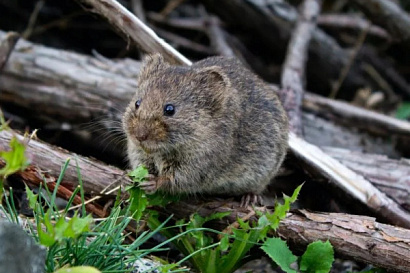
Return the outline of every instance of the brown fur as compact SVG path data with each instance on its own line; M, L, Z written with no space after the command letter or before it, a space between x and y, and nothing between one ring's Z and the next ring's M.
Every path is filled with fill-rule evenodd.
M159 54L147 58L138 79L138 88L123 117L123 127L128 139L128 157L132 168L144 163L152 174L158 178L153 190L160 190L173 193L200 193L240 195L249 193L260 194L277 172L287 152L288 125L287 116L277 97L265 83L235 60L221 57L207 58L188 67L172 66L164 61ZM176 113L171 117L163 114L165 104L174 104ZM134 103L140 99L141 103L137 111ZM147 138L140 142L137 138Z

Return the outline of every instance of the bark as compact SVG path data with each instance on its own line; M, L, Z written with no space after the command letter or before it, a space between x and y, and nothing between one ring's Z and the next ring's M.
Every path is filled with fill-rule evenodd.
M290 242L296 249L303 249L311 242L318 240L329 240L335 248L336 253L351 259L355 259L389 269L405 272L410 272L410 260L406 258L410 257L410 230L378 223L371 217L331 213L313 213L302 210L288 214L287 218L282 221L277 232L280 236ZM36 140L30 140L27 146L27 153L33 165L18 175L28 181L32 179L38 180L37 176L44 176L43 170L47 170L46 177L52 175L57 177L61 170L61 166L68 157L76 158L80 169L84 188L86 194L93 194L105 191L114 185L130 183L129 179L125 176L123 171L100 162L79 156ZM178 202L163 208L155 207L151 208L165 214L173 214L178 218L185 218L196 212L203 216L209 215L215 212L232 212L227 219L230 223L234 223L238 217L243 218L251 212L243 208L239 207L239 203L227 200L204 200L200 198ZM75 164L72 159L63 180L63 185L72 189L78 185L77 173ZM4 151L13 134L9 132L1 131L0 136L0 149ZM217 223L212 228L225 228L227 223ZM32 176L34 169L37 174ZM15 134L19 139L23 137ZM50 182L50 178L45 181ZM251 220L255 220L254 216Z
M298 17L297 11L290 5L285 2L279 1L255 1L233 0L202 0L208 9L214 12L224 21L235 29L239 29L248 34L253 38L258 39L259 43L265 44L267 48L276 53L277 56L285 56L287 47L292 31L294 25ZM317 91L321 91L326 92L331 89L330 81L338 78L342 67L348 62L349 54L339 46L335 40L320 29L315 29L312 38L309 49L309 55L307 65L307 78L311 79L317 87ZM345 79L342 89L347 92L358 89L363 86L372 85L367 80L365 74L359 66L355 64ZM323 82L324 78L328 82Z
M300 161L304 165L303 168L313 175L321 177L328 178L327 184L329 183L349 196L353 198L369 208L375 214L391 223L404 227L410 228L410 213L396 203L384 193L378 190L375 186L371 184L369 180L348 168L337 160L326 154L323 150L316 146L306 142L290 132L289 145L293 153Z
M92 195L96 195L119 186L129 185L131 180L127 176L125 171L119 169L105 164L94 159L83 157L65 150L61 148L50 145L37 140L30 139L26 147L26 156L34 166L38 167L42 170L46 170L46 173L52 177L58 177L61 171L61 167L63 166L67 159L71 159L64 176L62 185L73 191L79 184L78 170L80 172L84 187L84 191ZM8 144L14 135L22 142L28 142L22 136L16 133L12 133L5 131L0 131L0 151L9 150ZM38 174L34 174L35 170L26 176L34 179L38 179ZM49 178L45 181L51 181Z
M390 135L392 134L410 137L410 123L406 121L387 116L376 112L357 107L345 102L329 99L312 94L306 94L303 105L305 109L323 116L335 122L357 127L380 135Z
M288 46L285 62L283 66L281 85L281 93L283 104L288 114L290 130L291 131L298 135L302 135L302 121L301 108L304 91L305 72L305 68L307 57L307 53L310 41L314 30L316 26L316 19L320 12L321 0L305 0L301 6L300 14Z
M343 14L323 14L318 17L318 25L322 27L326 27L330 29L350 29L362 31L369 27L370 22L358 16L355 16ZM368 30L368 34L377 37L381 38L389 42L391 39L390 35L383 28L373 25L372 24Z
M115 0L76 0L86 9L100 15L105 19L121 34L130 42L137 46L148 53L154 53L158 52L164 55L169 62L190 65L190 61L156 35L154 31L148 27L140 20Z
M317 240L325 241L329 240L339 255L350 258L368 263L397 272L410 272L410 230L395 227L379 223L370 217L331 213L314 213L302 210L287 217L281 224L278 230L278 234L290 242L300 247Z
M371 21L385 28L389 32L393 39L402 43L406 45L407 47L410 46L410 16L405 11L401 9L399 5L393 1L379 0L349 0L353 3L359 7L367 16Z
M10 55L20 36L16 33L14 32L10 32L3 38L5 39L0 40L0 72L2 71Z
M399 204L410 212L410 160L404 158L397 160L388 158L387 156L378 154L366 154L359 152L355 152L329 147L324 148L324 150L327 154L336 159L352 170L368 179L374 185L389 196ZM349 156L345 155L349 152Z

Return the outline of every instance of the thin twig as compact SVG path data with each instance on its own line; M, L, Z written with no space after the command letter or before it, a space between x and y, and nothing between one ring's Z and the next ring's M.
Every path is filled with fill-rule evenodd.
M175 9L184 2L187 0L172 0L170 1L169 1L165 8L160 12L161 15L165 17L167 16Z
M359 36L354 48L351 53L348 61L340 73L339 78L335 83L332 88L330 95L329 93L329 98L335 99L337 95L340 89L340 88L348 74L355 60L357 55L365 40L367 36L367 34L371 26L370 22L367 27L362 30Z
M35 25L39 14L41 10L45 3L45 0L41 0L36 3L36 4L33 11L30 16L28 24L22 35L22 36L24 39L28 39L31 35L33 31Z

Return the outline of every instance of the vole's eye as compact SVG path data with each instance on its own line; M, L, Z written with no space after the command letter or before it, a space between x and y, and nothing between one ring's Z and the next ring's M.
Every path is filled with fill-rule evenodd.
M175 109L174 105L170 104L166 104L164 108L164 115L166 116L170 116L174 115L175 111Z
M141 99L138 99L135 103L135 109L137 110L139 107L141 103Z

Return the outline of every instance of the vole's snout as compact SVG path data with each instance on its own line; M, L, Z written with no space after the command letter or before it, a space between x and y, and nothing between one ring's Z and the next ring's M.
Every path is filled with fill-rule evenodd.
M137 140L141 142L147 140L149 136L149 131L144 127L136 127L134 131L134 135Z

